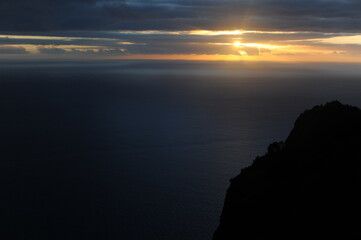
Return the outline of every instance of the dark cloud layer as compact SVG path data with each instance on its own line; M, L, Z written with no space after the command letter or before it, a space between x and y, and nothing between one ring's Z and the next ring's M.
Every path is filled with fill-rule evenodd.
M361 1L357 0L226 0L219 1L209 0L84 0L1 0L0 4L0 31L5 32L43 31L98 30L171 30L211 29L237 29L295 31L342 32L359 32L361 28Z

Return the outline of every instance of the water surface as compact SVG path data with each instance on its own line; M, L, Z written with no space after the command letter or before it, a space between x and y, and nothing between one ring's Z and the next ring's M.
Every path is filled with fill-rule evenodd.
M217 225L229 179L238 174L241 168L250 165L256 156L264 153L269 143L285 139L291 129L296 118L304 109L336 99L344 103L361 106L361 87L359 67L355 65L295 64L200 62L125 61L101 62L0 62L0 134L0 176L2 193L0 198L2 230L20 239L146 239L155 240L210 239Z

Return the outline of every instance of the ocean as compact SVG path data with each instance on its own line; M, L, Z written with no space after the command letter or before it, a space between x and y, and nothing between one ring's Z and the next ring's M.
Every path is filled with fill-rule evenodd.
M56 239L203 240L209 240L217 226L230 179L238 174L241 169L251 164L256 156L264 154L270 143L283 140L288 136L296 119L305 109L334 100L361 107L361 71L358 65L312 63L307 64L287 63L161 61L115 61L0 61L0 217L0 231L12 239Z

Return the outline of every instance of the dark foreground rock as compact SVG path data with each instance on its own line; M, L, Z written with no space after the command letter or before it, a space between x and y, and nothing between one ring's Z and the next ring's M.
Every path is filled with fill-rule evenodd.
M256 158L251 166L243 169L239 175L231 180L231 184L228 190L218 229L214 232L214 240L253 239L344 239L361 239L361 110L335 101L325 105L317 106L310 110L305 111L297 120L293 129L285 142L273 143L268 147L268 151L264 156Z

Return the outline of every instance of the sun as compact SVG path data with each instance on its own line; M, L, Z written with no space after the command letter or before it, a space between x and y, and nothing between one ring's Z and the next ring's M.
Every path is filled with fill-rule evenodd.
M236 42L235 43L234 41L233 46L238 47L240 47L242 44L238 41Z

